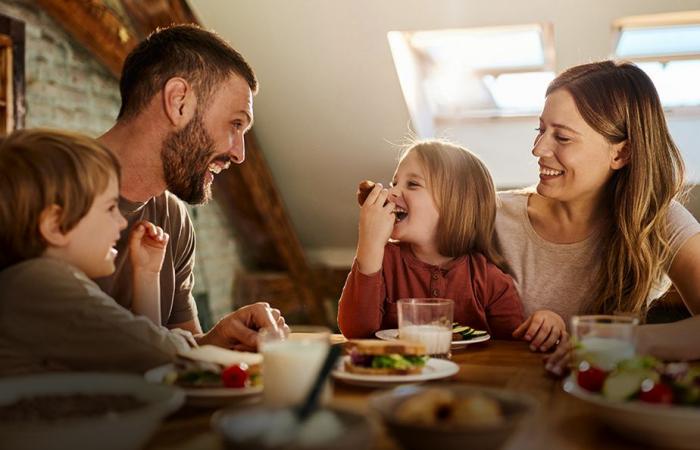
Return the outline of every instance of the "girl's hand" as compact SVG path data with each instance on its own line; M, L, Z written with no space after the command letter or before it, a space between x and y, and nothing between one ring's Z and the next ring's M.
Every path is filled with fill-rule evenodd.
M566 326L563 319L557 314L549 310L539 310L534 313L513 332L513 337L531 342L530 347L531 351L539 351L544 352L555 346L566 334Z
M389 190L382 187L381 183L377 183L369 194L364 204L361 208L359 225L361 242L374 243L383 247L391 235L395 221L394 210L395 204L387 201Z
M359 233L357 259L361 272L367 274L375 273L381 268L383 257L384 247L391 235L395 221L394 208L395 204L387 200L389 193L381 184L377 183L367 197L360 210Z
M553 353L544 357L543 360L546 370L556 376L562 376L567 373L572 360L573 352L573 348L567 333L565 333Z
M163 229L147 221L141 221L134 226L131 232L129 240L129 248L131 260L134 270L159 273L161 269L167 244L169 239L169 235L163 231Z

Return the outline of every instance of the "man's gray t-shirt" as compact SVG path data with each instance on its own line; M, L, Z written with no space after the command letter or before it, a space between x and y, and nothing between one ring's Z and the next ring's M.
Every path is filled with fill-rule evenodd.
M189 321L198 316L192 293L194 278L193 272L195 249L195 234L191 220L184 204L174 195L167 191L143 203L130 201L120 196L119 208L128 222L127 228L123 230L116 246L118 253L115 263L116 269L112 275L95 280L102 290L124 307L130 310L133 294L133 273L128 250L128 239L130 230L138 221L147 220L162 228L170 235L160 275L161 309L162 324L168 326Z

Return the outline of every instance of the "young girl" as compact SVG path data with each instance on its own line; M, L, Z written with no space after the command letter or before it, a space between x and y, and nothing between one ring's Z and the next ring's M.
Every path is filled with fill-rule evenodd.
M454 321L487 331L495 338L508 339L523 319L522 307L512 279L497 266L501 261L493 246L496 197L493 182L484 164L473 154L464 148L444 142L432 140L415 143L401 158L389 190L377 183L361 207L357 254L340 299L338 321L342 333L349 338L370 337L379 329L397 328L397 300L403 298L429 297L448 298L454 301Z

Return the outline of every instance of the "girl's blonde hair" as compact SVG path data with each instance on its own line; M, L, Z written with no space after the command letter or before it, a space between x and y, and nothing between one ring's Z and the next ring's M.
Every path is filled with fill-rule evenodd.
M15 131L0 143L0 191L3 197L0 209L0 270L10 265L41 255L47 246L39 230L40 217L45 208L55 204L60 207L59 225L61 232L67 233L89 212L96 196L105 191L112 176L119 180L120 167L117 159L108 149L89 137L67 132L43 129Z
M603 254L595 294L583 312L610 313L618 311L640 313L644 310L649 292L669 268L671 255L668 242L667 217L671 201L683 192L684 166L681 154L671 138L657 92L650 78L633 63L604 61L572 67L561 74L548 86L547 95L559 89L566 89L573 97L579 112L587 123L611 144L624 143L629 156L629 164L615 172L609 184L609 225L602 243Z
M503 267L502 258L496 250L494 236L497 199L494 184L486 166L476 155L461 146L438 140L427 140L414 143L403 155L402 159L412 152L417 155L427 173L427 182L439 213L437 229L437 238L438 250L441 255L455 257L475 252L482 253L493 263Z

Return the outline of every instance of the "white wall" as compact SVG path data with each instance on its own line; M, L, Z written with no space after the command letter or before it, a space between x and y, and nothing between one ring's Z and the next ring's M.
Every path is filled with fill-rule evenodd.
M408 135L409 118L394 69L387 39L387 31L506 25L548 21L554 25L557 69L607 57L611 50L611 22L617 18L632 15L700 9L699 0L431 0L189 0L205 25L218 31L248 58L259 76L262 88L255 100L255 129L303 244L311 256L331 263L346 264L351 260L356 239L357 213L354 197L357 183L364 178L387 181L393 172L397 150L395 145ZM442 129L441 134L451 136L484 156L498 180L510 174L527 183L536 177L534 161L529 155L536 120L510 119ZM699 167L697 119L673 119L671 128L690 164Z

